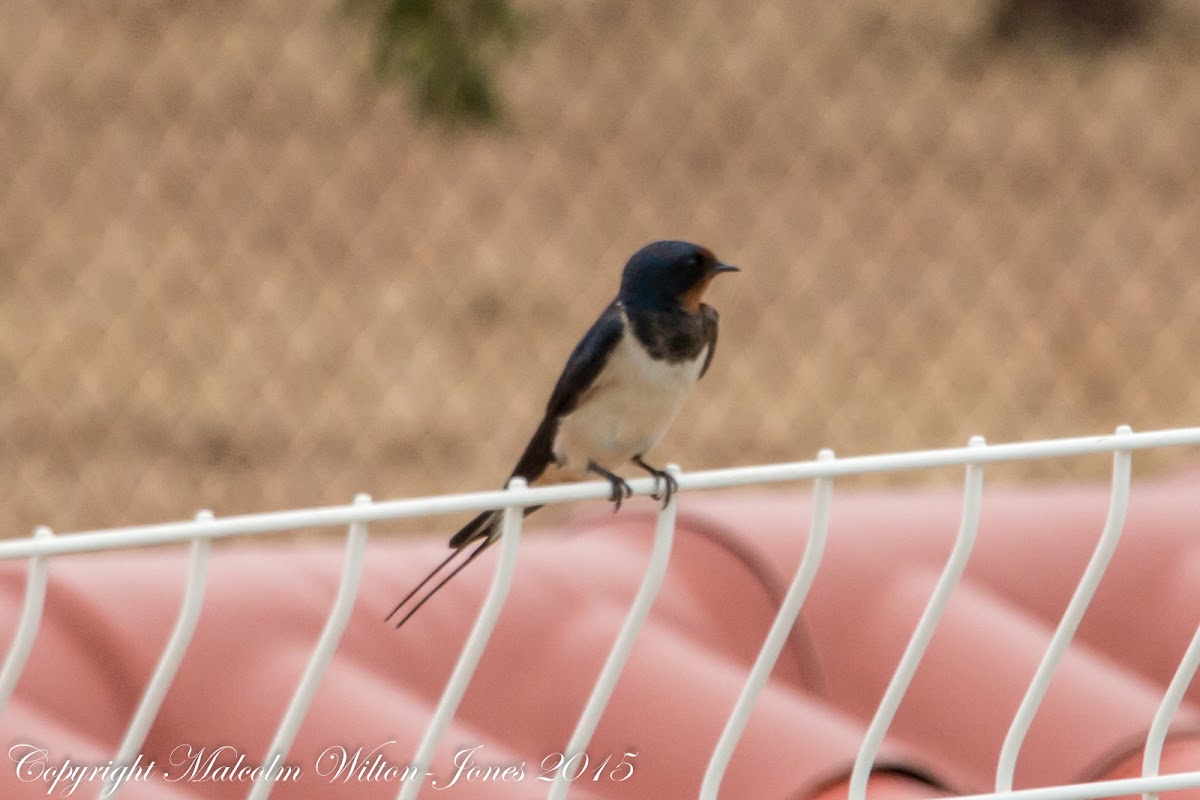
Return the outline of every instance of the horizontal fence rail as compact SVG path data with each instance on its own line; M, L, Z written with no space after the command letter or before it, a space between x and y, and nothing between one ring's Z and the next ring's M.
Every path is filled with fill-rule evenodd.
M835 481L838 477L958 466L965 469L961 522L955 544L863 739L850 779L849 800L864 800L875 759L949 599L969 560L979 524L985 464L1108 453L1114 461L1109 510L1094 551L1018 709L997 760L995 793L974 795L960 800L1078 800L1141 793L1151 800L1158 792L1200 787L1200 771L1159 775L1159 760L1167 731L1200 664L1200 629L1183 655L1146 738L1142 777L1013 791L1012 780L1022 743L1049 684L1103 576L1123 528L1130 494L1132 453L1141 449L1200 445L1200 427L1136 433L1123 426L1111 435L991 445L974 436L967 447L840 458L824 449L816 460L686 473L671 465L681 492L812 480L814 500L804 555L722 733L713 746L700 792L700 800L717 800L725 770L819 569L827 534ZM358 593L369 522L471 511L502 510L501 545L490 588L412 762L420 773L429 768L465 693L505 603L516 565L524 508L608 497L612 487L604 481L531 488L516 478L505 490L379 502L362 495L347 505L223 517L202 511L190 521L56 535L42 526L29 538L0 541L0 560L30 560L22 610L0 674L0 711L17 685L39 629L52 557L187 542L192 546L185 590L177 621L114 758L114 764L128 763L142 744L188 646L203 607L209 545L213 539L334 526L347 528L345 558L338 592L306 668L281 719L264 764L280 763L287 755L348 622ZM584 754L667 572L675 526L677 494L658 513L654 542L642 582L563 755ZM273 771L266 768L250 790L250 800L263 800L272 792ZM564 770L547 790L550 800L566 798L571 786ZM654 477L628 481L634 494L650 494L657 489ZM403 783L398 800L414 800L423 789L420 779ZM103 796L115 797L121 786L108 785Z

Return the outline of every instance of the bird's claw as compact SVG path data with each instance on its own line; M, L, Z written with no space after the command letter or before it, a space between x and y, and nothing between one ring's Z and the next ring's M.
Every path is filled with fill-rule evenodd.
M626 481L618 477L609 480L612 486L612 490L609 500L614 503L614 514L619 510L624 499L632 498L632 489Z
M657 471L652 473L656 481L656 487L654 492L649 496L656 501L660 501L664 508L670 503L673 496L678 490L678 482L673 475L664 471ZM664 484L665 490L658 488Z
M632 490L628 483L618 475L600 466L593 461L588 462L588 471L597 474L609 482L612 488L609 500L614 503L614 514L619 510L623 500L632 497Z
M653 476L656 482L654 493L650 495L652 499L661 502L663 509L667 506L679 488L678 482L674 476L665 470L661 470L645 462L639 454L632 459L633 463L640 467Z

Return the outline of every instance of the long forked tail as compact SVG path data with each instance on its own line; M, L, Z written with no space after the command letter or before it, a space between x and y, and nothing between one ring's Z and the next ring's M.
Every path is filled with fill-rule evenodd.
M449 545L452 549L460 550L474 540L485 537L494 538L498 533L502 515L500 510L482 512L464 526L450 538Z
M502 511L484 511L453 535L449 542L452 552L418 583L394 608L385 619L385 623L392 620L417 594L461 554L469 551L467 557L457 565L419 600L409 608L396 624L397 629L404 625L414 614L463 569L498 539ZM541 506L524 509L524 515L528 515ZM482 539L481 543L470 551L469 545Z
M396 624L397 629L402 626L445 585L496 540L490 537L482 540L479 546L469 552L467 558L453 568L448 575L436 584L417 602L412 606ZM465 544L451 552L449 556L441 562L400 601L385 619L385 623L389 621L416 596L421 589L462 553L469 548Z

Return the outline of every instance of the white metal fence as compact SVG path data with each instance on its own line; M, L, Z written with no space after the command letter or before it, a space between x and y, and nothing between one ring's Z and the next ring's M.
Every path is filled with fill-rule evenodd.
M992 445L975 436L967 447L837 459L831 451L822 451L817 460L687 473L672 468L683 491L814 480L814 501L806 548L790 587L708 763L700 793L701 800L717 799L726 766L821 564L835 479L846 476L962 465L966 472L960 530L951 554L866 733L850 779L850 800L865 798L868 776L896 711L969 558L978 526L985 464L1110 453L1114 460L1108 516L1095 549L1016 713L997 762L994 793L973 795L962 800L1078 800L1200 787L1200 771L1159 775L1159 758L1171 722L1200 663L1200 629L1191 641L1164 695L1145 743L1142 777L1012 791L1013 774L1022 744L1055 670L1101 580L1122 531L1129 497L1133 451L1200 444L1200 427L1135 433L1123 426L1112 435ZM209 549L213 539L299 529L348 525L345 563L334 604L263 762L286 756L337 646L356 600L369 523L382 520L504 508L500 553L492 584L412 763L428 766L459 705L503 607L516 564L524 507L607 497L611 487L600 481L532 489L516 478L506 490L382 502L361 495L350 505L218 518L203 510L193 521L92 531L58 536L41 527L30 538L0 542L0 559L29 559L27 586L16 633L0 672L0 707L7 705L39 630L51 559L60 555L132 548L187 541L192 543L187 584L177 621L113 759L115 764L130 763L142 744L191 639L203 603ZM676 509L674 500L658 513L654 544L642 583L563 757L585 751L665 576L675 528ZM272 771L265 769L249 793L251 800L266 798L271 790ZM549 798L561 800L571 788L564 768L550 788ZM403 783L398 798L412 800L421 790L420 778ZM636 494L648 494L655 489L652 477L629 481Z

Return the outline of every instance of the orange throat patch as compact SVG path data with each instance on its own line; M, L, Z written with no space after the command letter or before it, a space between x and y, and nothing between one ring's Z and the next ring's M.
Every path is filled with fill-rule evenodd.
M702 299L704 294L714 278L716 277L716 273L711 273L699 281L690 289L680 296L680 302L684 309L695 314L699 312Z

